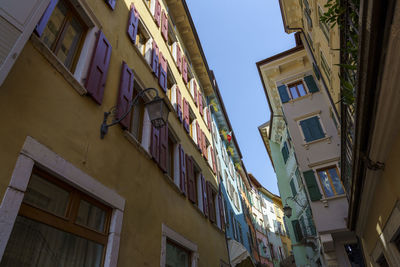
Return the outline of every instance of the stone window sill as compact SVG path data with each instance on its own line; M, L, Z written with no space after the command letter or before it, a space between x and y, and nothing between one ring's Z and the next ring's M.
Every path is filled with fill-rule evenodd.
M315 140L302 144L306 150L308 150L310 146L311 145L322 142L327 142L329 144L331 143L331 139L332 137L330 136L325 137L320 139Z
M124 133L125 138L137 148L147 159L152 159L151 155L149 153L135 137L127 130L125 130Z

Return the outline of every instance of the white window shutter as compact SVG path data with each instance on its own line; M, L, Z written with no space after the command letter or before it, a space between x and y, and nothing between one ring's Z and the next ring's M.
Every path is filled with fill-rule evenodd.
M50 2L50 0L21 0L17 1L13 0L2 0L0 7L0 84L1 86L8 74L27 41Z

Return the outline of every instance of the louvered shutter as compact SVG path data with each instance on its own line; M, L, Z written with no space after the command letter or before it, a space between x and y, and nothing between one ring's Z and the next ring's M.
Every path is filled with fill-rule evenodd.
M163 56L162 52L159 52L160 63L159 66L159 85L163 90L165 94L167 91L167 69L168 63L164 56Z
M222 198L221 194L218 194L219 213L220 217L221 226L221 230L225 230L225 220L223 204Z
M319 139L325 137L325 134L323 130L319 120L320 120L319 117L316 116L309 119L309 124L310 130L312 134L314 140Z
M179 171L180 185L180 189L185 196L187 194L186 175L186 162L185 153L181 144L180 143L178 147L179 155L179 164L180 168Z
M319 189L318 184L315 177L314 172L313 170L308 170L310 171L303 172L304 177L307 188L309 193L310 199L312 201L317 201L321 199L322 197L322 196Z
M207 218L209 215L208 208L207 191L205 179L203 175L204 174L200 174L201 184L202 197L203 211L204 214Z
M117 109L116 120L120 119L128 110L133 97L134 83L134 75L132 71L124 61L122 67L120 82L118 98L117 103ZM120 123L125 129L129 129L131 121L131 113L128 114Z
M196 125L197 141L197 146L199 150L201 150L201 146L202 148L201 143L202 143L201 132L198 121L196 121Z
M194 174L194 170L193 161L192 157L186 154L186 158L187 178L187 185L188 199L193 203L197 202L196 201L196 190Z
M217 173L215 159L214 151L212 147L210 147L211 152L212 162L213 172L216 173Z
M310 231L311 235L314 236L316 235L316 230L312 217L312 213L310 208L309 207L306 211L306 215Z
M163 11L162 14L162 23L161 28L162 26L161 32L162 30L162 36L163 38L167 43L168 39L168 19L167 15L165 11Z
M289 101L290 99L289 95L286 88L287 88L286 85L282 85L278 87L278 90L282 103L285 103Z
M156 40L153 40L152 45L152 56L151 67L153 72L156 77L158 77L159 73L158 74L159 66L159 49L155 41Z
M197 83L194 79L193 84L194 98L194 102L196 106L198 106L198 102L197 89Z
M209 131L211 131L211 116L209 108L207 108L207 126Z
M202 95L200 91L198 93L199 111L201 115L202 117L203 115L203 104Z
M178 43L176 43L176 61L178 68L179 72L182 73L182 58L181 51L180 47Z
M168 124L166 124L159 130L160 134L159 143L160 143L159 148L159 166L163 172L167 172L168 166L167 168L168 160Z
M319 89L312 75L310 75L305 77L304 76L304 80L306 83L310 93L314 93L319 91Z
M150 149L151 155L154 161L158 164L159 164L160 153L159 149L160 145L160 130L156 128L153 125L151 135L151 145Z
M300 224L298 220L292 220L291 222L292 224L295 236L297 242L301 242L303 238L303 235L301 229Z
M51 0L44 13L40 19L37 25L36 24L35 32L39 37L41 36L50 18L50 17L54 10L59 0Z
M183 121L182 110L182 97L178 86L176 86L176 94L177 110L177 115L179 119L180 123L181 122Z
M312 134L310 129L309 120L302 120L304 121L300 121L300 125L302 129L303 134L306 142L312 141L313 139Z
M290 182L291 192L292 190L292 195L293 197L296 196L297 192L295 186L293 178Z
M136 42L136 38L138 30L139 20L139 14L133 3L132 2L129 15L128 24L127 33L132 43L135 44Z
M188 82L188 72L187 67L188 69L186 58L184 55L182 58L182 76L183 80L185 83L186 85Z
M211 183L208 181L206 182L207 188L207 198L208 202L209 216L210 221L214 222L216 221L215 208L213 198L213 191Z
M159 1L160 0L156 0L154 16L154 19L156 23L157 27L160 27L161 13L161 5Z
M185 98L183 98L183 124L186 131L188 133L190 132L189 123L189 105Z
M94 50L85 85L89 95L94 99L96 103L101 104L103 99L104 92L107 76L110 60L112 48L110 44L103 33L99 30L97 42Z
M105 0L106 4L113 10L115 9L116 1L117 0Z
M208 156L207 147L206 137L204 132L202 132L203 138L203 154L205 159L208 160Z

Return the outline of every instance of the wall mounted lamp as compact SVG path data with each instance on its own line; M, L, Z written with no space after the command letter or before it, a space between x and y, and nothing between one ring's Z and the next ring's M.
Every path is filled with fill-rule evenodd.
M132 101L129 106L128 110L118 119L113 121L109 124L107 124L107 120L110 115L115 113L116 107L111 108L110 112L105 112L103 122L100 128L100 136L102 140L107 133L108 128L117 124L123 120L131 111L133 107L137 104L139 98L143 98L144 94L149 91L154 91L155 95L153 99L144 104L147 109L150 120L152 124L155 128L160 128L167 124L168 119L168 115L170 111L170 109L164 98L159 97L157 89L153 88L146 88L138 93Z
M299 203L296 199L297 198L291 197L290 196L285 199L285 206L283 208L284 214L289 218L291 217L292 213L292 208L287 204L287 200L290 199L292 200L303 209L307 207L306 206Z

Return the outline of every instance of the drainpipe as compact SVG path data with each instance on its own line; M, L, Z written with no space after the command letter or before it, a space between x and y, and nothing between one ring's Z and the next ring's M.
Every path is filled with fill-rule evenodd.
M315 57L313 53L310 45L307 39L303 30L303 28L292 28L288 26L286 26L286 28L287 30L300 31L302 34L312 57L312 60L319 73L321 73L321 71L316 61ZM326 92L331 103L333 109L336 116L336 118L340 118L334 102L329 91L326 83L322 75L320 75L320 79L321 79L324 86ZM337 120L340 125L341 121L341 120L339 119Z

